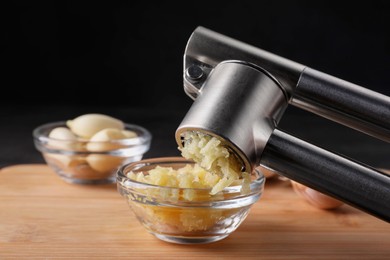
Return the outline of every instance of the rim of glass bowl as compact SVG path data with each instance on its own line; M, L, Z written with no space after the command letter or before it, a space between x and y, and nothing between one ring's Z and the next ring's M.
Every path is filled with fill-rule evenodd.
M132 170L138 170L144 167L156 165L164 166L162 165L183 164L195 164L193 160L188 160L182 157L159 157L155 158L145 159L139 161L126 164L118 168L117 173L117 183L119 191L123 197L125 194L120 190L123 189L129 192L135 189L143 190L152 189L175 191L174 193L189 190L197 191L204 194L209 193L212 189L200 188L181 188L162 186L140 182L128 178L126 174ZM241 185L231 186L227 187L222 190L222 194L237 194L237 196L229 197L228 199L218 196L218 192L212 202L233 200L245 197L249 197L255 195L261 195L264 189L265 178L261 171L255 168L254 173L256 178L251 181L249 193L241 193ZM192 203L196 204L200 202L184 201L187 203Z
M60 127L66 127L66 121L58 121L56 122L46 123L35 128L33 131L34 144L39 151L49 153L57 153L73 155L78 155L94 153L95 154L104 154L126 156L142 154L149 150L152 138L150 131L143 127L138 125L125 123L125 130L131 130L137 132L137 137L122 139L116 139L108 141L96 141L92 142L88 140L65 140L53 138L49 138L48 135L53 128ZM88 144L116 144L121 146L121 148L112 150L101 151L88 151L84 149L76 150L53 148L48 147L49 142L55 142L58 144L80 144L80 147L84 147Z

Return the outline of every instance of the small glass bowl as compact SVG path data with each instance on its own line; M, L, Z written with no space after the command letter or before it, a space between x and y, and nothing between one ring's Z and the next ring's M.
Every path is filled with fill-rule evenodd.
M69 183L86 184L99 184L114 183L116 180L116 170L122 165L141 160L144 154L149 150L152 137L150 132L146 129L140 126L131 124L125 124L125 130L134 131L138 137L100 142L93 142L86 140L64 140L49 138L48 136L52 129L59 127L66 127L66 121L45 124L38 127L33 130L33 138L36 149L39 150L47 163L62 179ZM87 150L90 147L102 147L98 152Z
M252 181L250 185L250 191L246 194L241 194L241 186L230 186L215 195L210 195L210 189L182 188L176 188L154 185L138 182L127 177L128 172L147 175L149 170L153 169L157 166L168 167L175 169L181 168L188 164L195 163L180 157L164 157L148 159L125 165L119 168L117 174L117 187L119 192L125 199L139 221L149 233L164 241L181 244L199 244L215 242L224 239L237 229L247 216L252 205L259 200L264 188L265 178L261 172L256 169L252 177ZM184 199L186 192L191 192L193 197L191 201Z

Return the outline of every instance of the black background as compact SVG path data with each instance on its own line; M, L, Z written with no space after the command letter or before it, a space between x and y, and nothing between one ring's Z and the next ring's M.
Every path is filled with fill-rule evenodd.
M100 4L85 4L74 1L55 6L32 4L21 4L13 9L14 14L8 15L5 44L2 51L3 75L2 84L8 95L1 95L3 102L14 103L23 97L28 97L29 103L64 104L124 105L130 107L168 107L186 109L189 103L182 90L182 59L186 43L193 30L200 25L322 71L383 93L390 94L389 59L389 11L387 1L367 1L343 5L341 0L334 3L327 1L237 1L233 3L185 2L178 5L169 2L157 4L142 3L113 4L106 1Z
M84 113L93 112L107 113L129 122L143 124L153 132L155 140L151 156L175 154L174 131L192 102L184 93L182 83L182 64L185 45L192 31L200 25L321 71L390 96L389 57L389 38L390 10L388 1L369 1L344 3L339 1L235 1L230 3L205 1L179 1L179 5L169 2L155 4L135 1L119 2L110 1L96 2L67 1L60 4L38 4L34 2L20 2L1 10L3 29L1 55L2 68L0 101L2 122L0 126L2 146L0 156L3 165L15 163L41 161L32 145L31 131L36 126L47 121L68 119ZM298 124L294 124L297 111L292 109L287 111L285 127L309 138L316 129ZM343 131L336 140L343 140L345 136ZM313 138L317 141L324 140L324 135ZM336 132L342 130L331 124ZM343 151L352 150L348 146Z

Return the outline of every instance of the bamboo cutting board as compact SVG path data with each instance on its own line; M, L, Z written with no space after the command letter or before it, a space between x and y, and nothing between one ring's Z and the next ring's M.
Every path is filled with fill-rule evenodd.
M58 177L44 164L10 166L0 170L0 259L146 259L150 258L167 259L183 258L188 259L353 259L390 259L390 224L346 205L335 211L328 211L317 209L308 204L295 194L288 182L272 179L267 181L264 193L260 201L255 204L246 220L234 233L224 240L210 244L198 245L182 245L172 244L158 240L151 235L139 224L123 198L118 193L114 184L93 186L67 184Z

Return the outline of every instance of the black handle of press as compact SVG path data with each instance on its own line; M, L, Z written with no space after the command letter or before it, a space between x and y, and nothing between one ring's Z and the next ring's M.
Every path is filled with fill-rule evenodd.
M275 129L266 146L261 157L261 164L277 171L286 177L345 202L350 205L388 222L390 222L390 176L379 171L326 150L313 145L279 130Z
M305 68L302 72L293 94L291 104L329 119L360 131L390 143L390 97L384 95L332 76L315 70L310 68Z

